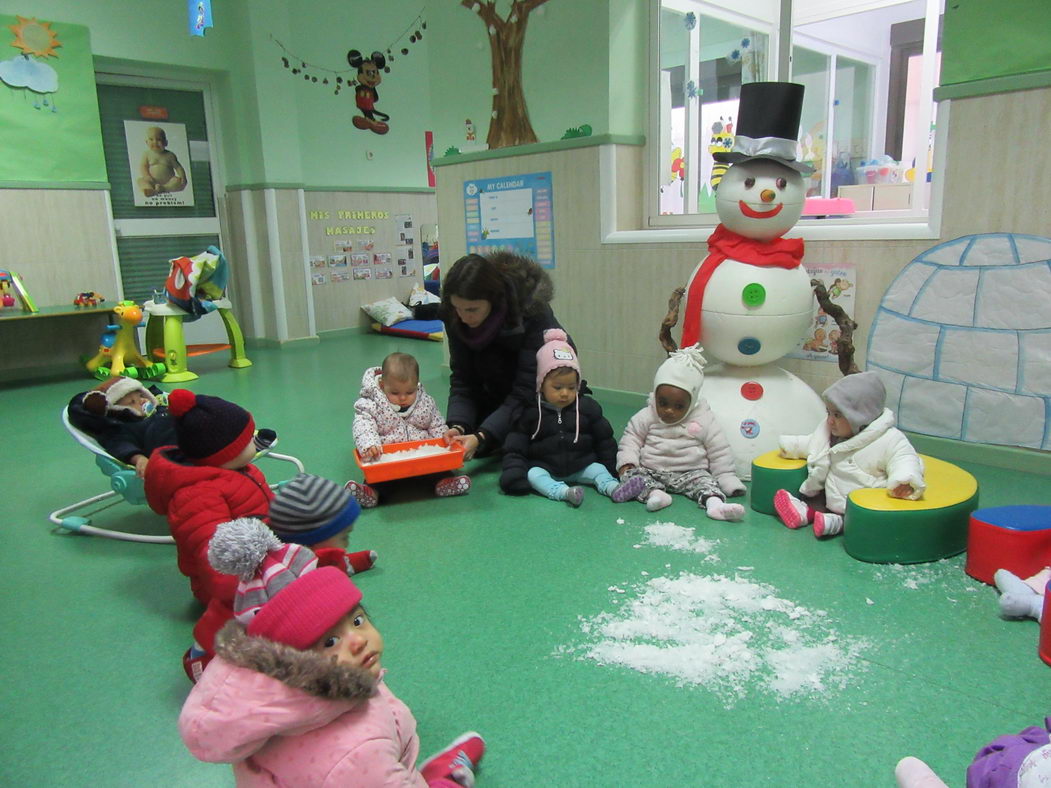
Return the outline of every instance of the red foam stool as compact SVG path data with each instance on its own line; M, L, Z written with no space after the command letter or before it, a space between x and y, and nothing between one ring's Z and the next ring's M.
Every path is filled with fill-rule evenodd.
M995 570L1003 568L1022 578L1030 577L1051 563L1051 506L1031 505L1015 505L979 509L972 512L969 522L965 572L979 581L992 585Z
M1044 662L1051 665L1051 601L1051 582L1049 582L1044 595L1044 602L1041 620L1041 625L1039 643L1039 655Z

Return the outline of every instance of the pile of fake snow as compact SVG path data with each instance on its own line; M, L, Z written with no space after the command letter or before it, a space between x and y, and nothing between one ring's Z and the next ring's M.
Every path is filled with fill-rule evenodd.
M719 559L713 551L718 544L718 540L702 538L697 536L692 528L686 528L670 522L657 522L647 525L644 530L646 538L645 544L654 546L663 547L682 552L691 552L705 555L705 561L711 563L717 563Z
M778 596L775 587L736 575L700 575L683 572L676 577L653 577L638 585L610 586L610 590L623 595L619 609L581 620L581 629L590 642L558 650L603 664L673 677L679 685L697 685L716 694L728 708L752 691L768 692L780 698L820 694L845 686L863 663L857 658L867 644L861 639L842 639L828 623L825 611L813 611ZM646 527L647 543L703 554L719 560L711 551L718 542L697 537L692 530L669 523L655 523Z

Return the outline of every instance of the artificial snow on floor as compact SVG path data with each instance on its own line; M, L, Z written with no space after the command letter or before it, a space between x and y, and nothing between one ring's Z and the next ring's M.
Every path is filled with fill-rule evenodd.
M626 595L618 608L581 621L581 629L590 642L559 651L597 662L672 677L681 685L694 685L716 694L728 708L752 691L768 692L780 698L820 694L845 686L864 664L857 658L866 645L863 639L841 638L830 625L824 611L808 609L780 596L773 586L735 573L704 575L684 572L674 577L650 577L641 583L611 586L609 590ZM646 526L646 544L704 554L706 562L719 559L712 551L719 542L698 537L692 529L665 522Z

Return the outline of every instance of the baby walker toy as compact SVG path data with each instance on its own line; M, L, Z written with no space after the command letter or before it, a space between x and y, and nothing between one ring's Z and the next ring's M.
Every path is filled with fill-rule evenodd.
M108 325L100 341L98 352L86 364L87 370L100 380L123 375L139 379L153 378L162 375L166 369L164 363L151 363L139 353L136 329L143 324L143 310L132 301L125 300L118 303L113 310L117 323Z

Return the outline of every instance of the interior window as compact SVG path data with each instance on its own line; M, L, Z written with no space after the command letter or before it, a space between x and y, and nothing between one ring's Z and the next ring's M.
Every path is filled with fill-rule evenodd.
M711 155L731 146L741 84L777 78L801 83L807 87L799 130L799 158L813 164L803 221L851 223L910 221L926 217L932 173L935 115L932 93L937 83L939 60L936 29L944 0L887 0L865 3L863 12L843 11L843 5L811 0L752 0L748 2L702 2L698 0L654 0L658 7L657 130L660 145L650 147L657 193L650 196L650 226L715 225L715 193L724 168ZM782 14L792 13L791 34L780 35ZM791 53L779 63L778 51Z

